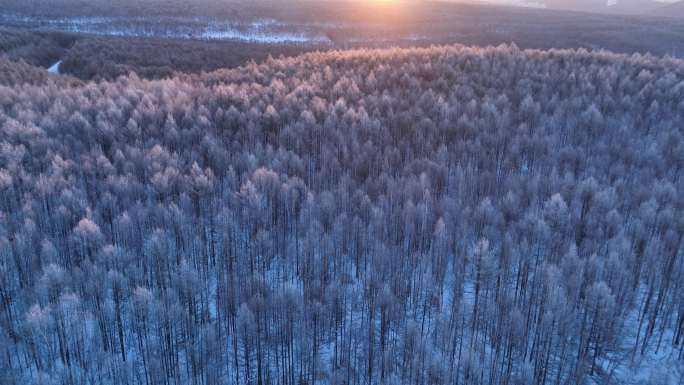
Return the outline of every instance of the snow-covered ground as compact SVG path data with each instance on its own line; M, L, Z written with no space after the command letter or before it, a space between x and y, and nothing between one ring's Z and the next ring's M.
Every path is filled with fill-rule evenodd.
M210 27L200 34L198 38L209 40L230 40L245 41L261 43L279 44L288 43L298 43L302 44L309 43L330 43L330 39L324 36L309 34L301 32L275 32L252 30L242 31L229 27L222 27Z
M152 17L73 17L57 18L33 17L11 14L5 14L0 11L0 25L27 28L39 31L57 31L105 36L134 37L236 41L263 44L282 44L330 46L335 44L329 36L345 36L350 30L353 34L343 39L346 44L357 44L428 41L432 38L417 31L391 36L374 34L353 36L358 33L359 25L352 25L348 23L316 22L291 22L268 18L258 18L250 20L224 20L204 18ZM445 39L450 36L440 36Z
M257 19L250 21L220 21L196 18L180 19L181 18L103 17L46 18L21 16L0 13L0 24L21 27L28 27L32 29L44 31L59 31L109 36L132 37L151 37L185 39L240 41L269 44L328 44L332 43L328 37L320 31L321 26L307 23L287 23L272 19ZM327 28L335 28L333 24Z
M648 348L642 355L640 351L641 345L635 353L634 347L639 326L639 310L643 305L643 298L646 294L646 288L640 288L637 304L628 315L622 328L623 332L621 338L621 357L615 357L616 365L605 362L601 365L605 375L601 381L596 381L597 384L634 385L684 385L684 362L679 359L679 350L672 346L673 334L672 330L665 330L661 341L658 345L659 332L654 333ZM642 339L645 332L646 325L642 325L641 335Z

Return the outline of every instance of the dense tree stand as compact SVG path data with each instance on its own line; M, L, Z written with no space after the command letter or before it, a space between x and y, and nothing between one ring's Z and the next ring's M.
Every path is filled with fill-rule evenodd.
M619 375L656 355L669 364L667 372L653 372L654 379L680 380L684 342L684 284L683 277L684 192L684 64L679 60L576 50L522 51L514 46L483 48L444 47L315 53L199 75L179 75L163 80L142 80L132 74L110 82L83 82L61 77L33 76L31 67L0 59L0 138L0 384L246 385L383 384L429 385L547 385L616 383Z

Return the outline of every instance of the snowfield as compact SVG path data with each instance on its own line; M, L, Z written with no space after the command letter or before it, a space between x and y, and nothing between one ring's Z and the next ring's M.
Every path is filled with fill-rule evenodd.
M114 17L82 17L51 19L47 18L19 16L0 13L0 24L5 24L17 27L27 27L41 31L57 31L119 37L144 37L240 41L264 44L331 44L330 39L320 33L321 24L297 24L280 22L274 19L257 19L253 21L227 22L201 18L188 19L176 18ZM335 24L326 24L325 28L337 28Z

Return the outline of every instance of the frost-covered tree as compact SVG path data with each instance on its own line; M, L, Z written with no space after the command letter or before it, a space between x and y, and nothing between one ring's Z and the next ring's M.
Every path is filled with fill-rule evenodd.
M522 51L516 47L476 48L443 47L314 53L198 75L177 75L165 80L143 80L132 74L112 81L82 83L53 77L26 83L24 64L6 73L15 80L0 91L0 382L25 383L176 385L249 384L536 384L603 383L654 353L666 354L673 368L680 366L684 347L683 220L682 140L684 64L673 59L580 50Z

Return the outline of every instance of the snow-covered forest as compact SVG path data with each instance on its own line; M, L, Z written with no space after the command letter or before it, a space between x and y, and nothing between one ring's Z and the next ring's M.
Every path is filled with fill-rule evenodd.
M684 373L684 137L684 62L676 59L575 50L525 51L516 47L476 48L442 47L313 53L202 74L147 81L131 74L112 81L88 82L44 73L25 64L0 61L0 289L0 384L253 385L374 384L459 385L681 384Z

